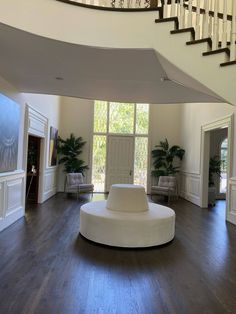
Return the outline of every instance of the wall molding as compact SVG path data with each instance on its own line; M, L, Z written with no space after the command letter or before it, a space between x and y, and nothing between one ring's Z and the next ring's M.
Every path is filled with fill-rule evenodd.
M56 183L57 176L58 166L48 167L48 162L49 140L49 129L50 127L48 118L41 114L40 112L29 106L28 107L28 130L27 137L29 133L30 135L37 136L41 138L40 154L39 184L38 203L42 203L57 193L57 181Z
M234 135L233 131L234 121L234 114L231 114L224 117L218 119L212 122L202 125L201 130L201 156L200 165L201 169L200 184L200 207L204 208L208 207L208 179L209 169L210 147L210 131L222 128L228 128L228 147L227 178L229 178L227 183L226 204L226 220L235 224L236 224L236 221L233 208L236 208L236 198L234 184L235 180L232 180L233 158L233 139Z
M200 174L192 173L184 171L181 171L180 174L180 193L179 193L181 197L199 206L200 206Z
M48 119L40 113L33 108L29 106L28 107L28 133L39 137L43 138L47 137L47 131Z
M39 203L42 203L57 193L57 174L58 168L57 166L52 168L47 168L44 173L44 188L40 198L39 199Z
M25 175L24 171L18 171L18 173L14 173L0 178L0 232L18 219L24 216L25 211L24 206L25 194L24 196L25 190Z

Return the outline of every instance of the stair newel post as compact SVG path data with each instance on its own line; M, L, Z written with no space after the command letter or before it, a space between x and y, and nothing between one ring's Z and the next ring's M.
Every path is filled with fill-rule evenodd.
M222 37L221 39L222 43L221 47L224 48L227 46L227 0L223 0L223 16L222 33Z
M185 13L184 4L184 0L180 0L179 3L179 21L180 29L185 27Z
M203 16L203 21L202 34L202 38L206 38L209 37L209 21L210 23L209 18L209 0L205 0L204 5L205 14Z
M188 16L188 27L192 27L193 25L192 21L193 17L193 8L192 10L193 4L193 0L189 0L188 9L188 13L189 11Z
M212 45L212 49L214 50L218 49L219 41L219 21L218 17L219 9L219 0L214 0L214 19L213 32Z
M201 19L200 12L200 0L197 0L196 15L196 24L195 31L196 37L194 38L199 39L200 39L200 28L201 30L200 21L200 17Z
M232 61L236 60L236 43L235 45L236 37L236 2L233 0L232 3L232 19L231 36L231 40L230 57L230 61Z

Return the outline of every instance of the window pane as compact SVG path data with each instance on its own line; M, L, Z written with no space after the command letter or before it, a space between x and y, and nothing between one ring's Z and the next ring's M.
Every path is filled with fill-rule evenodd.
M109 132L112 133L124 133L133 134L134 130L133 131L134 125L134 104L124 103L110 103L110 113Z
M92 174L92 183L94 184L94 188L95 192L104 192L105 184L105 174L106 154L106 136L100 135L94 135L93 140L93 153Z
M148 153L148 138L144 137L136 137L135 140L135 151L134 170L134 184L138 184L143 185L146 190L147 180L147 173L148 159L147 161Z
M148 134L149 116L149 105L147 104L137 104L136 107L136 134Z
M94 110L94 132L104 132L104 134L107 130L107 102L103 101L95 101Z

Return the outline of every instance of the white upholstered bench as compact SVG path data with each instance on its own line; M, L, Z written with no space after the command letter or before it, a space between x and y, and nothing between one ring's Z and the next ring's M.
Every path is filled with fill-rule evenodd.
M86 238L95 242L112 246L125 247L147 247L159 245L169 242L174 238L175 230L175 214L173 210L167 207L148 202L145 192L144 187L136 185L122 184L117 184L112 186L107 201L98 201L87 203L81 207L80 216L80 233Z

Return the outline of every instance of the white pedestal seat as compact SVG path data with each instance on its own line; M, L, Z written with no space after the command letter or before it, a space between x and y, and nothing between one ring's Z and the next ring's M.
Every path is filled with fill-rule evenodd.
M167 207L147 202L147 198L143 187L132 185L113 185L107 201L98 201L87 203L81 207L80 218L80 233L86 238L95 242L112 246L125 247L147 247L159 245L169 242L174 238L175 228L175 214L173 210ZM125 202L127 197L130 202Z

